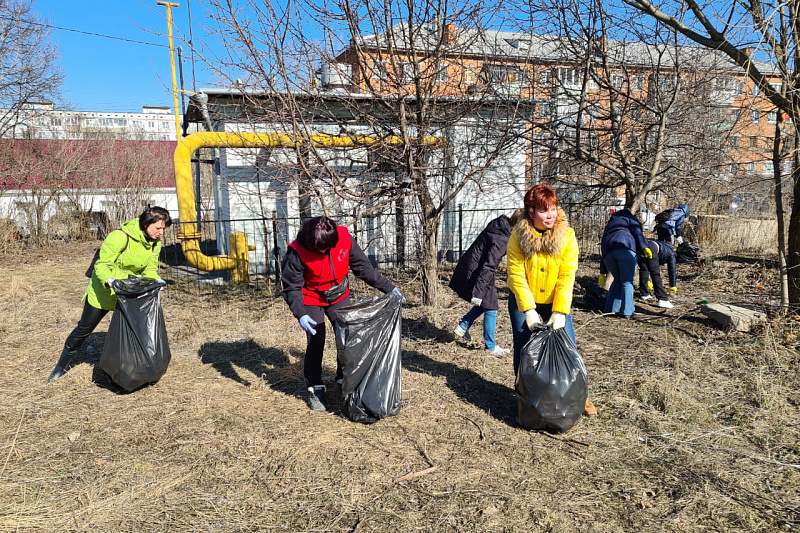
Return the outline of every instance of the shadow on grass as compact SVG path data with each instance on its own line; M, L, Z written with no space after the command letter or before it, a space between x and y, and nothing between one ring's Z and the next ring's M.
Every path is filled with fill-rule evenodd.
M490 381L471 369L462 367L454 363L436 360L416 350L402 350L403 366L405 370L424 373L433 376L444 377L446 384L458 398L475 406L510 426L515 427L516 405L515 393L512 389L504 385ZM404 320L404 327L409 327L412 331L425 330L429 325L416 323L425 321ZM511 362L509 354L509 373L511 370Z
M274 348L262 346L251 339L228 342L207 342L200 347L198 354L203 364L210 365L222 376L249 388L254 383L241 371L246 371L261 378L267 386L278 392L304 400L306 395L302 366L303 352L292 354L301 361L292 364L286 351ZM328 412L339 412L341 408L341 399L335 387L328 387L327 402ZM333 373L327 376L323 365L323 375L333 383ZM331 361L329 353L326 361Z

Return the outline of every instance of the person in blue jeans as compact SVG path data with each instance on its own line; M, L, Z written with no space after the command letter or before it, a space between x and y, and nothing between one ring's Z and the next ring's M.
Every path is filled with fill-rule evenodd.
M637 265L637 256L641 255L647 259L651 259L652 255L638 218L626 208L612 214L604 230L601 246L602 258L598 283L602 288L605 284L607 273L611 273L614 278L608 293L604 312L618 314L625 318L632 318L635 312L634 297L634 281Z
M505 355L509 351L497 345L495 339L496 319L499 306L495 282L496 270L502 258L506 253L507 245L511 232L511 226L519 215L516 211L510 220L506 215L501 215L489 223L459 260L448 286L464 300L470 302L473 306L461 319L453 331L454 336L470 341L471 337L468 330L476 319L483 315L483 336L486 349L493 355Z
M509 312L512 326L514 367L515 377L519 369L522 349L536 330L546 325L556 329L565 328L574 343L575 336L570 313L579 252L574 230L570 227L565 213L558 206L558 200L555 191L546 184L539 184L527 191L524 198L524 210L518 221L513 226L507 252L508 287L511 293L509 297ZM587 396L584 415L597 415L597 410Z

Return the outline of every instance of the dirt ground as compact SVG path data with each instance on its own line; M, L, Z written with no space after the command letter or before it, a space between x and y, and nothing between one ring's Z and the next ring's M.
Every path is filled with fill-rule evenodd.
M765 305L775 290L775 271L761 260L738 257L705 258L703 265L680 266L677 307L667 311L637 302L637 318L628 322L587 309L577 288L573 315L579 347L587 363L591 395L600 412L561 436L530 432L517 427L511 357L488 356L480 345L453 341L450 331L470 305L451 296L444 283L438 308L421 307L413 278L397 280L409 300L403 310L403 404L400 414L372 425L355 424L339 415L340 401L332 401L329 413L310 412L303 400L302 359L305 337L281 299L260 291L230 289L199 290L191 283L172 280L162 299L173 360L166 375L157 384L122 395L96 369L108 325L106 317L62 379L45 385L66 337L79 319L86 266L95 244L78 243L0 258L0 444L0 531L188 532L314 531L723 532L800 531L800 389L797 321L773 318L752 334L725 332L699 312L698 300ZM498 341L504 347L512 344L501 281ZM333 380L335 348L328 335L325 378ZM578 278L596 279L598 263L584 260ZM480 321L472 334L480 338Z

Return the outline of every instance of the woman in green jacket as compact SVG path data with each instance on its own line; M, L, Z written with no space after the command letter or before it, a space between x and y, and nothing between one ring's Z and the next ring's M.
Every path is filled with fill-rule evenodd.
M83 297L84 307L79 323L66 340L63 350L57 363L49 377L48 382L55 380L63 375L68 363L106 314L116 307L116 296L110 286L115 279L126 279L132 276L160 279L157 272L159 255L162 246L161 239L166 228L172 224L172 220L167 210L161 207L148 207L137 218L124 223L120 229L112 232L105 239L100 249L99 257L95 263L92 275Z

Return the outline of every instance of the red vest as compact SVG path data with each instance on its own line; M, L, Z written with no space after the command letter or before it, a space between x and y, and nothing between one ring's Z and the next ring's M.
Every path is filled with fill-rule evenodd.
M306 248L295 240L288 245L297 252L304 266L303 305L328 306L340 301L349 295L349 286L344 294L334 302L328 303L320 293L330 288L335 282L339 283L345 278L349 271L349 258L351 247L351 237L347 228L342 226L338 226L339 242L327 253L323 254ZM335 271L335 277L331 267L331 262Z

